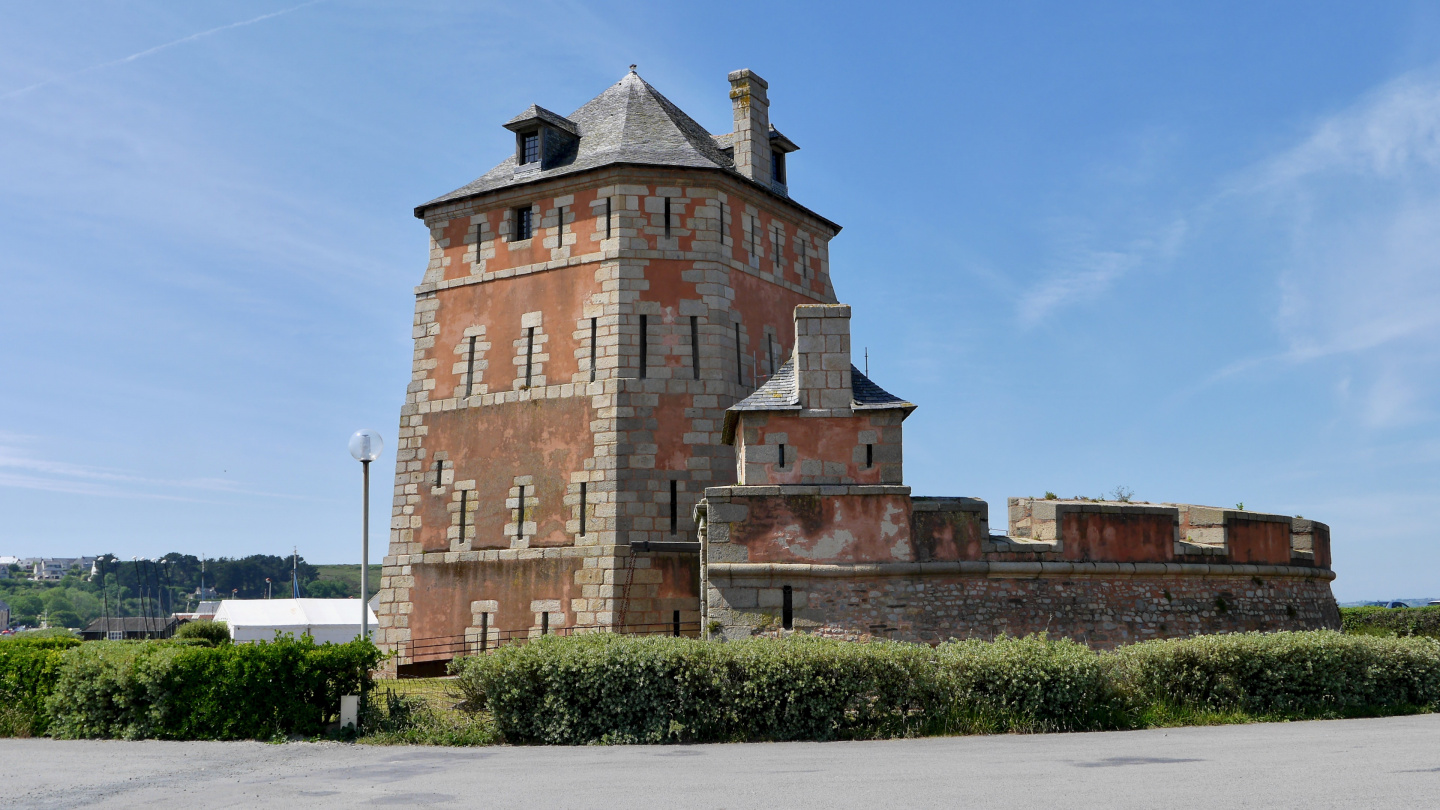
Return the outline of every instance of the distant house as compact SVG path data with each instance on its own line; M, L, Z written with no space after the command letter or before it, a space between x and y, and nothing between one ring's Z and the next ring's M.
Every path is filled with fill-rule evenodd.
M71 569L78 567L84 575L93 575L97 557L79 557L75 558L29 558L21 564L31 569L32 580L58 580L70 573Z
M341 643L353 640L360 634L360 599L323 599L304 598L298 599L223 600L213 617L215 621L226 622L233 640L240 643L271 640L278 634L297 636L308 634L318 643L332 642ZM370 637L374 637L377 625L374 611L367 608Z
M179 619L172 617L104 617L95 619L81 631L81 638L86 641L109 640L133 640L171 637L180 623Z
M8 629L10 623L11 611L10 606L2 600L0 600L0 630Z

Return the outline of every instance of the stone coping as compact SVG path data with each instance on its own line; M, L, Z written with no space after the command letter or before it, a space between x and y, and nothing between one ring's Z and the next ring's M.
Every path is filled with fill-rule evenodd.
M941 576L952 575L998 577L1135 576L1255 576L1310 578L1333 580L1335 573L1328 569L1294 566L1238 564L1074 562L998 562L976 561L933 561L927 562L825 564L785 563L711 563L706 567L710 578L776 577L791 578L852 578L902 576Z
M982 499L962 496L912 496L912 510L916 512L945 511L971 511L988 512L988 503Z
M903 485L786 485L709 487L704 490L704 498L711 499L778 496L815 495L911 495L911 488Z

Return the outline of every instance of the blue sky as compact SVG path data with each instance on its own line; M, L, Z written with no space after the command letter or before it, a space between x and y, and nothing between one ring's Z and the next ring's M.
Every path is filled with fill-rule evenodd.
M1123 485L1142 500L1234 504L1330 522L1339 599L1440 595L1440 162L1440 6L1402 3L1009 4L729 4L403 3L321 0L299 6L282 2L7 4L0 16L0 554L301 553L316 563L357 558L359 472L344 446L353 429L374 426L392 443L409 370L412 293L426 262L426 233L412 206L472 180L504 157L514 137L499 125L532 102L567 113L621 77L629 65L713 132L730 128L727 71L749 66L771 81L772 121L803 147L789 164L793 196L846 227L832 246L832 276L879 383L921 405L907 424L907 480L917 493L983 496L1001 527L1007 495L1097 495ZM374 559L383 554L392 453L387 452L375 488Z

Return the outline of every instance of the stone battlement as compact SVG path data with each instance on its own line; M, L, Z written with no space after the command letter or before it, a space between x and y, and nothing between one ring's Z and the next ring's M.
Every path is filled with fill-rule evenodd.
M702 618L709 632L734 638L793 630L844 638L883 637L927 642L1045 631L1101 647L1147 639L1226 631L1296 629L1338 626L1338 614L1329 591L1329 530L1323 523L1303 518L1184 504L1161 504L1010 498L1008 535L990 534L987 502L972 498L918 498L899 485L785 485L710 487L697 509L701 540Z
M987 501L971 498L915 498L907 486L863 485L716 486L705 490L708 563L840 563L1027 562L1044 563L1256 565L1311 568L1329 568L1329 528L1317 521L1288 516L1184 504L1162 504L1009 498L1009 535L990 534Z

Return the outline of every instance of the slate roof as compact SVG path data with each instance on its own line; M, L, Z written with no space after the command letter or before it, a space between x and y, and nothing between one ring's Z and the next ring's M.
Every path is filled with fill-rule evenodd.
M723 430L722 440L728 445L734 441L734 433L740 412L787 411L801 411L798 386L792 357L782 364L767 382L743 400L727 409ZM882 389L852 364L851 368L852 410L870 410L901 409L908 413L918 407Z
M532 104L523 112L505 123L505 128L513 130L523 123L534 120L540 120L547 124L575 135L579 135L578 128L574 122L545 108Z
M502 189L617 164L630 164L722 170L752 183L734 170L732 133L714 136L635 73L631 71L615 84L563 119L579 137L577 149L557 165L516 176L514 154L471 183L416 207L415 216L423 218L425 209L439 204ZM506 125L536 118L556 126L547 117L557 115L534 104ZM795 205L839 231L840 226L791 201Z

